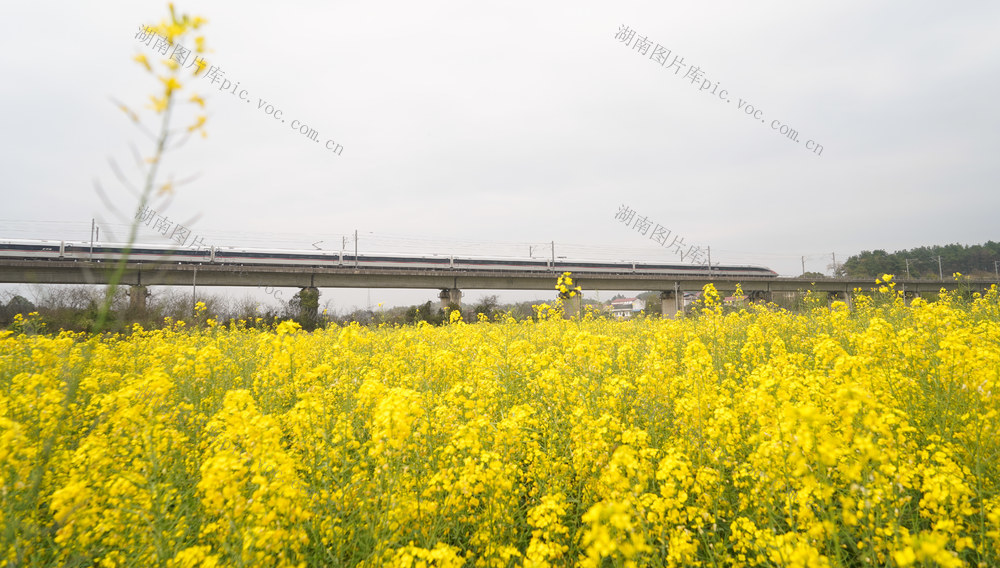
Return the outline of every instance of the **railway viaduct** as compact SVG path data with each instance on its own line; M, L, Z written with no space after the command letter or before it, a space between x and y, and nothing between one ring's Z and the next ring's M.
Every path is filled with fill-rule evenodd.
M442 305L461 302L462 290L477 289L553 291L558 272L520 271L484 271L337 267L321 268L294 266L246 266L227 264L212 264L131 262L126 265L119 285L131 287L130 297L135 305L144 306L147 286L259 286L313 288L396 288L439 289ZM683 308L683 292L697 291L711 281L721 293L732 293L738 283L750 300L769 300L773 292L793 292L810 290L849 302L855 289L870 290L874 285L873 280L841 279L824 279L813 281L796 278L733 277L722 274L679 276L650 275L629 273L630 264L622 264L623 273L573 272L574 282L585 290L648 290L661 292L662 314L672 316ZM116 266L111 262L2 259L0 263L0 283L67 284L108 284ZM897 280L897 288L912 296L965 286L971 289L985 289L996 283L996 279L944 280L904 280ZM577 301L571 308L580 309Z

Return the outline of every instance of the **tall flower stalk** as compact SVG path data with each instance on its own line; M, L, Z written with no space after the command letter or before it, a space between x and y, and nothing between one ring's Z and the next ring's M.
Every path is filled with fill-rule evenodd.
M196 93L192 93L184 102L196 105L199 110L192 123L180 130L171 127L171 123L178 103L184 95L184 81L198 77L207 66L201 55L205 52L205 39L197 32L206 22L204 18L177 14L173 4L169 4L169 16L156 25L142 25L135 37L141 39L155 37L154 51L167 57L151 60L143 52L132 58L157 79L158 87L149 97L150 103L146 108L159 117L159 131L155 135L146 130L140 114L121 102L117 106L145 133L150 136L154 143L152 154L144 159L142 187L123 252L110 276L107 291L95 322L94 331L100 333L108 319L114 297L125 271L129 255L138 235L140 216L156 194L161 195L172 193L174 186L172 181L158 182L159 168L162 158L178 135L182 135L181 143L194 132L200 132L203 137L207 135L204 126L207 118L203 113L206 101ZM194 48L189 50L184 44L193 36Z
M52 426L42 439L33 460L27 461L13 492L2 491L5 501L0 517L4 521L0 536L0 565L22 566L28 563L31 556L39 553L32 548L51 536L51 531L62 522L52 524L46 513L48 508L42 497L43 487L52 483L53 472L50 466L59 441L71 435L72 412L76 407L78 394L84 375L79 369L88 367L92 361L93 350L84 348L81 360L67 364L64 381L55 381L56 389L63 391L50 412ZM199 114L181 133L171 128L171 119L183 86L180 80L185 72L178 60L180 41L195 33L205 22L201 17L178 16L171 3L169 18L154 26L142 26L139 33L156 34L165 44L167 59L151 61L142 53L133 58L163 85L151 97L150 109L160 117L159 135L151 135L155 143L153 153L144 160L143 183L135 215L131 224L126 247L112 272L105 297L97 316L93 332L100 333L108 319L112 302L127 265L127 258L138 233L139 213L146 208L156 189L162 194L172 192L173 182L157 184L160 161L178 133L189 135L199 130L204 137L205 116ZM204 53L204 37L195 36L195 50L188 52L196 61L191 77L197 76L204 68L203 60L194 53ZM117 104L141 130L148 134L138 113L126 105ZM187 100L203 110L205 101L195 93Z

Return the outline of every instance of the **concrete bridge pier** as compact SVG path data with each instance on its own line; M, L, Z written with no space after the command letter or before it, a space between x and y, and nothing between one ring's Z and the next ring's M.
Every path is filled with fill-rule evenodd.
M137 312L141 312L146 311L147 299L151 294L148 290L147 286L141 285L130 285L127 293L129 300L129 310Z
M562 302L564 318L569 319L580 316L582 309L582 295L579 293L570 298L562 299Z
M828 293L828 297L831 304L835 301L842 301L846 303L849 309L853 309L853 304L849 293L845 291L832 291Z
M674 317L678 312L682 310L683 297L683 293L676 291L663 291L660 293L661 307L661 312L664 317Z
M461 306L462 292L456 288L451 288L449 289L442 289L439 295L441 309L447 311L448 309Z

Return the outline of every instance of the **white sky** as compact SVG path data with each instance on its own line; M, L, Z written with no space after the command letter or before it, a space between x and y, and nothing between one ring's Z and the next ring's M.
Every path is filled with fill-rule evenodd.
M208 96L208 138L193 138L164 161L163 177L200 175L158 210L215 245L340 248L343 237L360 231L359 250L467 254L546 255L552 240L560 257L678 259L667 250L613 218L623 203L696 245L712 247L713 262L763 264L789 276L807 270L825 272L834 251L840 261L863 250L995 240L1000 140L1000 4L993 2L734 2L319 2L253 3L219 0L177 5L177 9L207 18L208 60L249 93L250 104L199 79L184 87ZM113 98L140 109L157 84L131 57L152 51L133 38L139 26L165 17L166 4L141 0L72 3L50 1L7 3L0 87L0 238L89 239L91 218L97 219L104 236L122 235L136 203L107 165L111 157L133 174L130 143L148 154L152 145L109 99ZM671 72L613 38L622 24L666 47L728 92L729 103ZM412 303L436 297L437 291L373 292L371 302ZM323 291L341 307L367 304L367 291ZM293 118L319 131L317 144L288 127ZM800 132L797 144L770 128L774 119ZM260 98L282 111L285 124L257 109ZM741 99L763 112L755 119L738 108ZM322 148L328 138L344 146L340 157ZM823 145L821 157L804 148L808 139ZM147 228L142 242L167 242ZM93 188L98 179L114 209Z

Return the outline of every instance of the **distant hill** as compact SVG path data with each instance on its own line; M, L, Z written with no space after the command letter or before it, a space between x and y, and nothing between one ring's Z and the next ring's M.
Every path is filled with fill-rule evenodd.
M857 255L849 257L839 269L838 276L845 276L855 278L874 278L884 274L892 274L902 278L907 277L907 264L910 278L939 278L939 256L940 258L940 273L946 279L956 272L972 276L987 276L996 274L996 262L1000 262L1000 243L989 241L985 244L977 245L952 244L941 246L921 247L889 253L884 250L864 251Z

